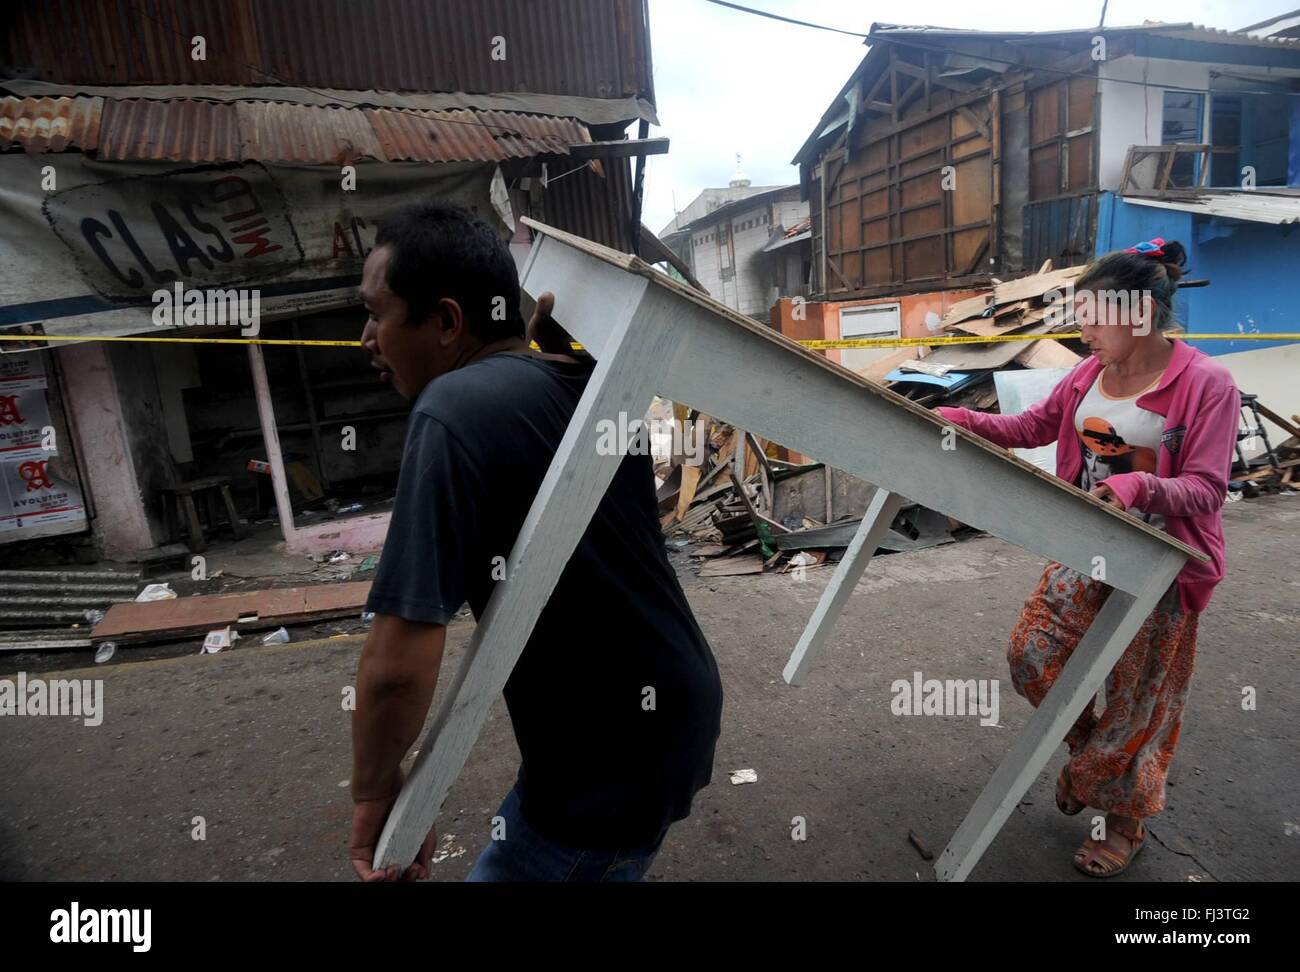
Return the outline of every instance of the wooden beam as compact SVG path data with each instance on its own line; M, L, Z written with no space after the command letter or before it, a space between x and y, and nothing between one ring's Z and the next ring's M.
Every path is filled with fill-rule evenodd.
M963 105L957 107L956 112L968 121L984 139L992 141L992 134L989 125L978 117L969 107Z
M294 540L296 532L288 486L279 439L271 392L261 345L249 344L247 348L263 441L267 454L267 461L271 469L272 485L283 538L287 544Z
M923 81L928 79L928 74L924 68L914 65L900 58L892 62L893 67L901 73L906 74Z
M1290 435L1300 437L1300 427L1288 421L1283 417L1256 400L1255 407L1262 416L1284 430Z
M1022 797L1046 765L1072 724L1099 690L1141 626L1176 577L1185 560L1171 550L1149 565L1149 577L1135 595L1114 589L1049 691L1011 747L936 863L935 870L940 880L964 880Z
M611 159L666 154L669 150L669 137L655 137L642 139L627 139L579 143L568 146L568 156L577 159Z
M877 489L857 530L788 661L782 674L786 682L796 686L802 685L806 675L827 641L840 615L902 504L902 496Z

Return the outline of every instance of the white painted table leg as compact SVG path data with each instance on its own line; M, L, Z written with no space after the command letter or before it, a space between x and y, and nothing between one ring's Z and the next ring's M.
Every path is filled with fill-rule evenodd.
M785 680L792 685L802 685L806 674L829 637L838 618L902 504L902 497L882 489L877 489L856 533L834 573L783 672Z
M936 863L936 873L940 880L964 880L1047 762L1089 700L1093 697L1178 573L1185 558L1172 549L1153 566L1147 583L1136 596L1114 589L1045 698L1032 715Z
M508 557L504 579L498 583L467 648L466 656L432 725L377 845L374 867L408 866L436 819L447 794L466 761L494 700L499 696L546 603L623 458L621 454L602 455L597 452L600 419L617 419L621 411L631 420L645 415L675 341L673 328L642 320L632 327L634 300L623 322L602 346L600 359Z

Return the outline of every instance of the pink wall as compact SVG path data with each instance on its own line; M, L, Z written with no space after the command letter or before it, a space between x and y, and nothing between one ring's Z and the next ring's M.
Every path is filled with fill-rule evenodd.
M921 338L931 336L933 332L926 325L927 314L934 313L940 320L955 303L987 291L979 290L961 290L957 291L940 291L895 297L829 302L825 302L822 320L825 340L838 340L840 336L840 310L847 308L896 303L900 305L901 338ZM837 363L841 363L840 350L832 349L824 352L829 358Z

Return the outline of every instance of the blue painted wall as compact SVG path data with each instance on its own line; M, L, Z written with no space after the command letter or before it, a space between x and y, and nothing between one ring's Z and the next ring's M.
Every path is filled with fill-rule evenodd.
M1300 332L1300 226L1218 220L1188 213L1131 204L1105 191L1099 201L1096 251L1099 255L1156 237L1180 241L1188 251L1187 271L1190 278L1209 278L1210 286L1180 291L1175 300L1175 316L1189 333L1249 333ZM1295 343L1288 341L1208 341L1196 345L1208 354L1218 355Z
M1300 97L1293 97L1291 106L1289 155L1288 170L1288 186L1300 186Z

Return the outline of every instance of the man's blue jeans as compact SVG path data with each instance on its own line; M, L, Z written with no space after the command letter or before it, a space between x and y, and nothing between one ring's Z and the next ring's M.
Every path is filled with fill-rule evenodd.
M505 821L505 839L491 841L478 859L466 880L476 882L555 882L564 881L587 882L634 882L641 881L661 846L666 830L648 847L611 850L585 850L565 847L549 841L530 827L521 814L518 795L513 787L497 812Z

